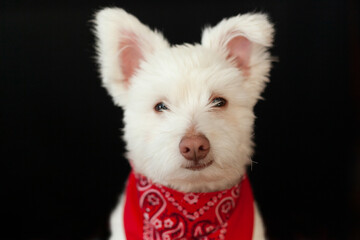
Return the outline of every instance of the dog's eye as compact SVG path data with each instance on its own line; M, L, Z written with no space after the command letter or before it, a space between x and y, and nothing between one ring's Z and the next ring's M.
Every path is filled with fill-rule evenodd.
M212 101L213 107L221 107L225 106L227 102L224 98L218 97L216 99L215 97Z
M161 112L165 110L168 110L168 107L162 102L158 103L157 103L154 108L156 110L154 111Z

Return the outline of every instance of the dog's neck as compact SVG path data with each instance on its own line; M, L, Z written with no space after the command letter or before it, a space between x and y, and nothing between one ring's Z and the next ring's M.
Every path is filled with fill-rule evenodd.
M208 237L216 239L228 239L234 233L228 233L228 229L229 225L236 224L231 231L236 231L237 235L240 228L245 236L249 236L253 233L242 228L252 229L253 219L253 200L251 190L246 176L237 184L231 188L226 190L214 192L200 193L183 193L159 184L153 183L148 179L142 175L132 172L130 175L127 190L127 198L125 208L125 227L128 236L132 236L132 234L143 230L141 237L150 236L154 237L145 239L157 239L155 236L167 236L171 239L184 238L188 239L204 237ZM246 237L240 239L251 239Z

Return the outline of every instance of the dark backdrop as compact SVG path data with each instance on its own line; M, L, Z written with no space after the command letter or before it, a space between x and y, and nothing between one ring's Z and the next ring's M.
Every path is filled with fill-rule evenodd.
M3 0L0 4L0 150L1 168L0 239L105 239L108 233L108 217L118 198L130 167L123 157L124 149L121 139L122 111L114 106L100 83L94 58L94 37L90 30L94 11L105 6L121 6L150 26L163 32L172 44L200 41L200 29L207 24L214 25L223 18L250 11L261 11L269 13L276 29L275 46L271 53L279 58L271 73L271 81L264 94L265 101L259 102L255 109L257 117L255 130L256 152L254 159L257 163L250 173L252 184L267 226L270 239L360 239L358 230L360 205L359 120L360 93L359 56L359 9L356 1L327 0L319 1L207 1L201 2L169 1L163 4L133 1L17 1Z

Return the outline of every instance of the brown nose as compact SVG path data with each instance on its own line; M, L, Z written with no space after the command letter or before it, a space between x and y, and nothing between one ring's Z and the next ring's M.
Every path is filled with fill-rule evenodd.
M184 137L183 137L179 145L180 153L188 160L193 161L197 161L202 159L205 158L208 153L210 149L210 144L207 138L203 135L194 135L196 136Z

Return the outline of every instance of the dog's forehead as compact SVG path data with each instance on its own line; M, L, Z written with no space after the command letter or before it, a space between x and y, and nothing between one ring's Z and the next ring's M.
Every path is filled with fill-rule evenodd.
M150 56L141 64L141 68L136 77L133 90L138 92L137 88L141 88L154 94L171 97L185 97L184 94L190 95L199 94L211 94L215 91L220 92L225 89L234 88L238 87L242 81L242 77L238 69L230 62L218 52L204 47L200 45L182 45L177 46L157 52Z

